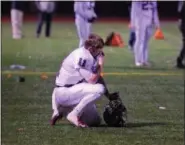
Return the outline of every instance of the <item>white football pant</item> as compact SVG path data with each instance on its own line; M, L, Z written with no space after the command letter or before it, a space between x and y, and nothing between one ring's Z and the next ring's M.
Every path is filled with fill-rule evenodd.
M80 120L90 126L99 124L101 120L96 108L95 103L96 100L100 99L104 92L104 86L101 84L95 84L81 83L68 88L64 87L62 87L54 88L52 96L52 106L54 113L53 111L53 116L61 114L66 117L68 114L69 113L73 113L80 118Z
M12 35L13 39L18 39L22 38L22 32L23 18L23 12L19 10L13 9L11 9L11 17L12 31Z
M134 47L134 51L135 61L136 65L138 63L144 64L142 63L148 63L148 51L149 51L148 47L149 41L152 35L153 31L153 25L149 24L148 24L144 21L142 21L140 25L139 23L136 27L135 31L136 35L136 39Z
M87 21L80 17L81 16L76 16L75 22L76 26L79 39L80 39L79 46L80 47L84 46L85 41L87 40L91 32L91 28L92 24L87 22Z

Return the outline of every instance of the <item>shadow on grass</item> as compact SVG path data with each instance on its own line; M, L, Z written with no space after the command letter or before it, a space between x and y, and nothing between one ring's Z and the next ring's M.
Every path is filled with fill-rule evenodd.
M143 122L139 123L127 123L125 127L122 128L131 128L144 127L148 126L149 127L156 126L169 125L169 123L159 122ZM103 124L98 127L106 127L110 128L114 128L116 127L112 127L105 125L107 124ZM121 127L117 127L115 128L119 128Z
M160 122L142 122L140 123L128 123L126 126L126 128L130 128L143 127L147 126L150 127L155 126L159 126L168 125L168 123Z
M147 127L162 126L166 125L170 125L170 123L160 122L139 122L137 123L127 123L125 127L114 127L108 126L105 124L100 124L102 125L95 127L97 126L91 127L89 128L134 128ZM68 126L75 127L69 123L65 123L59 124L61 123L55 125L57 128L57 126L60 127L61 126L66 127L70 127Z

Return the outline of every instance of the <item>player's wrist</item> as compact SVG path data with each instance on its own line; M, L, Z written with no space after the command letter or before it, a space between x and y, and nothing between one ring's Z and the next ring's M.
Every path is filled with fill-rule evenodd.
M110 100L110 94L108 90L109 89L106 89L104 95L108 98L106 99Z

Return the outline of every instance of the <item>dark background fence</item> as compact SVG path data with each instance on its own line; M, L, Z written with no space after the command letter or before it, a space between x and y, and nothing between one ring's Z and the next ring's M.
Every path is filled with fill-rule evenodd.
M130 1L96 1L96 9L95 9L99 17L119 17L128 18L129 16L129 7L131 3ZM158 7L160 18L176 18L177 16L177 6L178 2L176 1L161 1L159 2L158 3ZM73 1L56 1L56 5L57 5L56 9L55 14L59 16L64 16L68 17L68 16L72 17L74 16L73 9ZM25 10L24 8L25 15L31 15L35 13L36 13L36 8L34 4L34 1L25 1ZM10 15L11 2L9 1L4 1L2 2L1 3L2 12L2 16L6 16Z

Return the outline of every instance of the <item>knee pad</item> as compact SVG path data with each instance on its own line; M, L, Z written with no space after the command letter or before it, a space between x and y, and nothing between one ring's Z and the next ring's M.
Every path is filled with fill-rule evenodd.
M98 127L101 123L102 120L99 114L97 114L99 113L95 111L94 113L92 108L92 112L91 110L86 110L86 112L83 112L81 117L80 118L81 121L85 123L90 127Z

